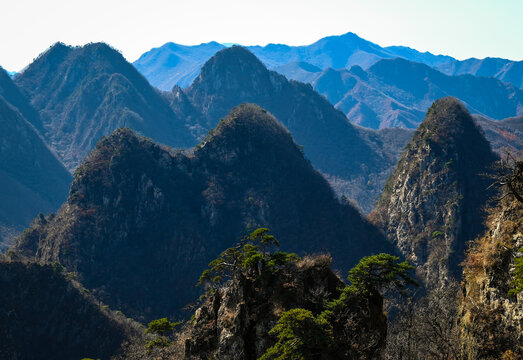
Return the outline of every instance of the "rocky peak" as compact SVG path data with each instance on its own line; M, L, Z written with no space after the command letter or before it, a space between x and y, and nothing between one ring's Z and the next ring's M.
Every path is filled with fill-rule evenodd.
M435 102L428 111L426 117L407 146L395 170L386 183L384 191L376 208L370 216L373 221L384 229L386 234L399 248L404 255L418 267L418 274L428 287L444 283L451 277L460 278L459 264L462 260L467 241L472 240L482 229L482 209L489 196L487 179L483 176L496 158L487 142L469 114L456 98L444 98Z

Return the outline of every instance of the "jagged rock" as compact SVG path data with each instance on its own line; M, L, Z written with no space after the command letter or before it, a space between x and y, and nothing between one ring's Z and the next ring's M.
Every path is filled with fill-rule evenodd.
M435 102L429 110L425 119L406 148L395 170L388 180L378 205L370 216L373 222L383 228L387 237L392 240L407 259L417 266L417 274L428 287L445 284L449 277L459 278L461 271L459 264L463 259L467 241L474 239L483 229L482 208L489 196L487 179L481 174L488 173L488 168L496 159L484 137L465 108L455 98L444 98Z
M509 296L508 293L511 287L516 257L522 254L517 252L523 247L523 204L515 200L504 199L499 206L493 209L487 221L488 229L483 236L476 239L464 262L464 274L463 293L460 303L459 321L462 329L463 348L464 358L469 359L487 358L498 359L510 351L515 355L523 356L523 293Z
M268 332L273 328L282 312L295 308L307 309L318 315L323 309L327 301L337 299L345 283L330 269L331 257L323 256L307 257L297 263L290 263L276 275L255 279L242 276L234 278L208 298L196 311L194 317L178 337L178 342L183 342L184 359L256 360L276 341ZM324 359L378 359L385 344L386 330L386 319L383 313L383 299L378 295L352 294L347 301L348 307L342 312L336 313L333 328L335 350Z

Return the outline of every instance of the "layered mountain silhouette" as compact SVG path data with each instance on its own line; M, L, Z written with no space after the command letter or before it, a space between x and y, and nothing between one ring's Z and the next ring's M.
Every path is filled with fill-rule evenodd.
M292 134L297 143L303 146L305 155L317 169L350 184L347 196L356 199L366 211L370 211L374 198L378 195L391 168L397 160L398 153L408 140L408 135L401 135L389 142L389 133L370 131L352 126L341 112L337 110L323 97L313 90L310 85L288 80L283 76L268 69L246 48L236 46L220 51L205 64L200 74L182 96L179 89L175 89L176 96L184 105L187 101L200 111L201 117L193 117L195 126L205 131L216 126L218 119L225 116L232 107L245 102L249 102L258 104L274 114Z
M480 59L473 58L461 61L457 60L452 61L438 65L436 69L448 75L458 75L469 74L484 77L494 77L506 83L510 83L519 88L523 88L523 61L511 61L506 59L486 57L488 58Z
M459 98L471 112L493 119L499 120L510 117L522 115L523 91L510 84L506 84L493 78L476 77L468 75L448 76L426 65L401 59L386 59L378 62L365 71L356 65L348 70L328 69L318 74L312 81L313 88L326 97L339 109L345 113L351 122L370 128L399 127L416 128L423 119L424 114L432 102L441 97L450 95ZM313 78L311 74L307 74L307 79ZM295 74L302 76L303 72Z
M312 44L305 46L291 46L280 44L269 44L265 46L252 46L246 47L251 51L269 68L274 70L279 67L292 63L303 63L323 69L330 67L338 69L358 65L366 68L372 65L380 59L401 57L409 60L422 62L432 66L443 64L454 60L452 57L432 54L427 52L422 53L408 47L396 46L383 48L350 32L343 35L325 37ZM194 46L187 46L171 43L152 49L141 56L134 64L137 68L153 85L163 90L171 90L173 86L186 87L197 77L199 70L205 62L224 46L211 41L211 43Z
M29 67L16 77L15 82L30 100L32 105L39 113L44 128L43 134L48 143L56 150L64 164L70 169L74 169L79 163L94 147L99 138L110 133L119 127L128 126L143 134L168 145L181 147L195 144L182 119L177 118L168 105L139 73L117 51L102 43L90 44L83 47L72 47L57 43L33 62Z
M170 42L158 48L154 48L140 56L140 58L133 63L137 70L145 76L151 84L160 89L165 90L170 90L176 85L182 87L188 87L198 75L203 64L218 51L226 46L214 42L206 43L195 46L186 46L177 44Z
M434 287L444 284L450 279L460 277L461 271L460 264L463 259L467 242L475 238L483 229L483 218L482 209L490 195L488 190L489 180L483 175L489 172L489 167L497 158L492 152L490 146L468 112L456 98L444 98L435 102L428 111L426 117L407 146L395 170L386 183L384 191L376 208L370 216L376 224L384 229L386 236L394 242L406 258L416 265L418 274L427 286Z
M235 244L246 231L261 226L269 227L278 238L285 239L285 249L299 253L332 252L336 268L347 269L364 255L392 249L377 229L366 222L352 206L338 201L328 184L303 156L301 149L294 143L288 131L270 114L255 105L242 105L231 112L206 139L189 153L173 152L135 134L130 129L122 129L101 140L86 161L77 169L69 197L56 216L38 221L18 239L15 249L18 254L46 262L58 261L70 271L77 272L83 284L112 308L135 318L146 320L176 313L196 295L194 284L209 261L226 248Z
M5 248L13 240L14 236L29 225L31 221L40 212L48 212L55 211L67 197L71 176L41 138L35 126L38 125L39 117L20 93L5 72L0 68L0 215L0 250ZM30 121L22 115L26 114Z

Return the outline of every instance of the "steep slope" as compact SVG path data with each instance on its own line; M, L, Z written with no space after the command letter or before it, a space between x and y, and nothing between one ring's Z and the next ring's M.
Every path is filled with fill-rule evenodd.
M33 263L11 262L4 259L0 253L0 338L0 359L55 359L60 360L79 359L88 357L107 359L118 352L123 341L138 333L137 326L120 315L113 313L106 309L80 286L69 280L58 265L38 265Z
M486 57L488 58L480 59L472 58L461 61L455 60L436 66L436 69L448 75L459 75L468 74L485 77L493 77L507 83L510 83L519 88L523 88L523 61L511 61L506 59Z
M388 180L377 207L370 216L373 222L384 229L386 236L396 244L405 257L417 265L417 273L427 286L434 287L444 283L450 278L460 278L459 264L463 259L466 243L482 231L482 209L488 197L488 180L481 175L488 172L488 167L496 158L480 131L465 108L455 98L444 98L435 102L428 111L425 119L406 148L395 170Z
M83 283L111 307L141 320L175 314L196 296L194 285L199 275L209 261L238 240L245 230L267 225L278 237L287 239L286 247L292 251L304 252L332 251L336 267L346 268L354 264L361 256L391 248L374 227L369 224L349 204L340 204L322 176L313 169L287 131L271 116L257 106L245 105L233 110L205 140L189 154L171 152L127 130L119 130L109 137L102 139L92 153L76 172L69 198L53 219L36 224L17 241L16 252L46 262L59 260L69 270L78 272Z
M31 106L29 101L15 84L9 74L5 72L5 70L0 67L0 94L4 99L8 103L19 111L25 119L29 121L39 132L43 132L43 125L36 110Z
M332 104L345 113L351 122L373 128L397 127L416 128L423 119L423 115L433 101L444 96L453 96L462 100L471 112L495 119L501 119L521 115L523 111L523 91L513 86L492 78L475 77L469 75L447 76L423 64L400 59L385 59L378 62L365 71L360 67L354 67L349 70L338 70L328 69L314 79L312 83L315 90L327 97Z
M103 43L90 44L83 47L71 47L57 43L39 57L22 73L16 77L15 82L31 100L32 105L39 111L44 129L43 133L47 141L57 152L66 166L73 170L89 152L100 138L123 126L128 126L145 135L169 145L182 147L194 144L193 139L185 127L183 121L175 116L168 105L136 70L131 64L127 63L120 53Z
M31 221L38 213L55 211L66 198L70 183L72 179L70 174L50 151L42 140L33 126L12 106L6 102L4 98L0 95L0 250L2 250L12 242L13 238L29 225Z
M389 175L388 171L395 163L397 158L376 146L374 141L367 140L376 137L374 133L370 135L348 123L344 115L332 107L327 100L318 94L308 85L288 80L283 76L269 70L247 49L240 47L232 47L219 52L206 63L197 79L186 91L186 95L196 108L200 109L204 117L197 124L203 129L209 129L215 126L218 119L226 115L230 108L247 101L258 104L274 114L292 134L294 139L304 147L305 154L316 168L326 174L350 181L358 181L354 192L346 195L359 201L369 189L367 174L385 174L384 179ZM384 182L376 183L372 180L371 191L374 197L378 195ZM372 201L361 205L366 209L372 206Z
M204 63L218 51L226 47L215 42L206 43L195 46L186 46L169 42L158 48L154 48L140 56L133 64L139 72L145 76L152 85L162 90L170 90L176 85L181 87L185 87L189 86L199 73Z
M523 293L508 295L515 273L516 259L521 258L523 251L523 204L510 197L504 199L494 208L490 210L490 214L486 222L488 227L486 232L475 240L465 259L463 272L464 276L463 294L460 303L459 321L462 329L463 348L466 359L489 358L510 358L509 353L515 358L523 356Z

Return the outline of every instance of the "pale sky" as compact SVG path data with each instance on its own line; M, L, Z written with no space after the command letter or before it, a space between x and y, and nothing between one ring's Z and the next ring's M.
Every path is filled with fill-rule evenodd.
M523 0L256 0L145 0L2 0L0 18L0 65L11 71L19 71L55 42L60 41L72 45L103 41L120 50L129 61L134 61L144 52L170 41L190 45L214 40L223 43L239 43L245 45L264 45L268 43L283 43L291 45L306 45L326 36L353 32L363 38L382 46L397 45L409 46L418 50L450 55L460 59L475 57L481 58L489 56L523 60Z

